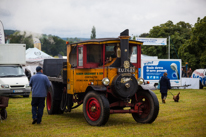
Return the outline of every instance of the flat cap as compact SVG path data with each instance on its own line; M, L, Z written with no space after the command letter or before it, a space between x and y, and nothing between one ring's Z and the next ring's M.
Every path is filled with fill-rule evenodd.
M39 71L43 69L39 66L37 67L36 68L37 73Z

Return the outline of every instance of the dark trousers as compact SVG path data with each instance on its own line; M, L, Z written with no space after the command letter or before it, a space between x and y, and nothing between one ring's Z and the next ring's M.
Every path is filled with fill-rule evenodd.
M161 93L161 98L162 100L165 96L165 99L167 97L167 93Z
M45 105L45 97L32 97L32 103L31 101L32 109L32 118L35 119L37 118L37 123L41 123L42 118Z

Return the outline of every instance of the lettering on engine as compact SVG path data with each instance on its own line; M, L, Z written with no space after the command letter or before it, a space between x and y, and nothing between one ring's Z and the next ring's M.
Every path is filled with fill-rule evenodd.
M135 67L131 67L127 68L118 68L118 73L131 73L135 72Z

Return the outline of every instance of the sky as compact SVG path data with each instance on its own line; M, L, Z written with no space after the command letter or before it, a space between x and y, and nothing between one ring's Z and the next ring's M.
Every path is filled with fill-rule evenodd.
M129 36L137 36L143 33L148 33L154 26L158 26L165 23L170 20L175 24L181 20L194 26L198 17L202 18L206 16L206 0L0 0L0 19L5 29L27 31L39 34L49 34L61 37L67 37L90 38L91 32L93 25L96 29L96 38L113 37L118 37L122 31L129 28Z

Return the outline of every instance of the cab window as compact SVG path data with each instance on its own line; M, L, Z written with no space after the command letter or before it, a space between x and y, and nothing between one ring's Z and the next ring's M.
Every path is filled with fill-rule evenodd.
M87 45L87 63L100 63L101 61L101 48L103 48L99 45Z
M78 47L78 66L83 66L83 47Z
M130 58L130 62L133 63L137 63L137 47L135 46L130 46L130 50L129 48L130 52L130 56L129 54Z
M106 48L105 51L105 57L106 59L110 57L115 57L116 55L116 50L115 52L117 44L107 44L105 48Z

